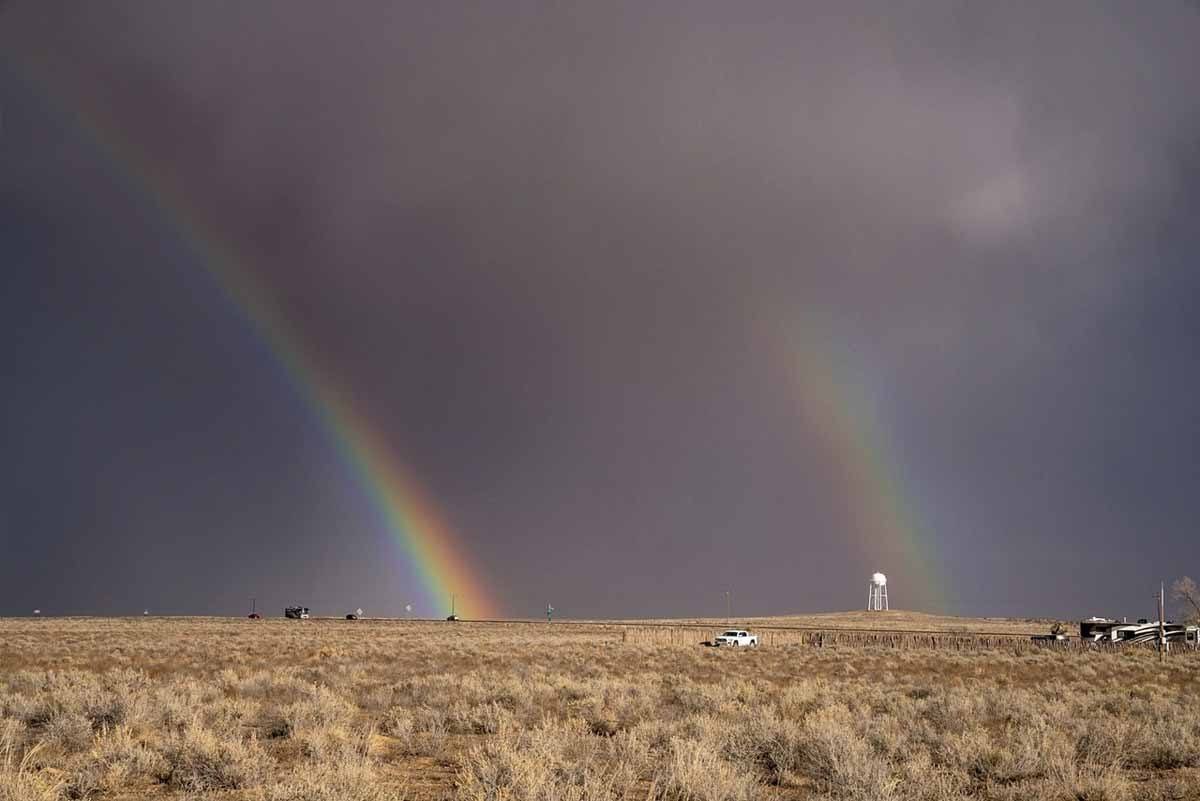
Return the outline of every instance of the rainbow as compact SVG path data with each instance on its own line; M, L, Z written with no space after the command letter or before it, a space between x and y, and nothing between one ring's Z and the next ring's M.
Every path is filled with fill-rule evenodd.
M25 57L21 66L5 59L14 75L34 91L54 114L69 121L113 166L121 178L135 188L156 208L166 225L195 252L230 305L266 345L282 367L287 378L321 424L344 465L369 498L385 528L419 578L428 608L420 611L438 614L454 600L455 611L462 617L486 618L498 616L498 608L480 575L464 556L465 551L411 472L391 452L377 429L306 349L302 339L248 265L166 176L126 139L110 119L80 98L73 106L54 101L64 94L33 70L32 60Z
M921 523L912 494L906 486L903 467L895 457L895 448L875 409L868 389L851 377L847 368L854 360L837 345L836 326L809 313L785 328L788 332L781 340L798 410L807 431L822 440L824 453L831 461L830 473L839 479L842 506L849 521L847 529L870 570L883 570L907 589L904 599L899 599L902 608L913 609L929 604L936 609L946 608L943 584L935 579L930 554L932 531Z

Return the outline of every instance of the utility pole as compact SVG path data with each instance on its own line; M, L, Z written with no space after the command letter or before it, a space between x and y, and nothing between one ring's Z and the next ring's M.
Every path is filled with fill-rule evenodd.
M727 610L727 626L732 625L732 590L728 590L723 594L725 595Z
M255 597L253 598L252 599L252 611L251 615L256 613L256 597Z
M1158 643L1159 661L1162 662L1164 658L1164 654L1167 647L1165 632L1165 599L1164 584L1160 581L1160 591L1157 596L1158 606L1158 618L1159 632Z
M552 623L552 615L555 609L548 602L546 611L547 623Z

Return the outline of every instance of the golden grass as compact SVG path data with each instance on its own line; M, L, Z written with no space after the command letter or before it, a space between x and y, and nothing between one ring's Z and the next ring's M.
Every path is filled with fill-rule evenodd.
M0 801L149 798L284 801L357 801L473 799L480 801L842 799L1200 799L1200 654L1176 653L1161 665L1151 651L1085 653L1021 648L953 651L785 644L745 651L631 642L617 626L356 621L312 621L153 618L0 620Z

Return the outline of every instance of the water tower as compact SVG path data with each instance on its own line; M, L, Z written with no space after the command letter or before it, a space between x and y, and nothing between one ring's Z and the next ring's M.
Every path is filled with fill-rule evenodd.
M887 579L886 575L880 572L876 572L871 576L868 591L868 600L867 611L884 611L889 609L887 589Z

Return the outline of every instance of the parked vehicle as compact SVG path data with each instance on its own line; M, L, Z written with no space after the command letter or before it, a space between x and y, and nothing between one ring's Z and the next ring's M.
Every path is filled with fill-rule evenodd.
M756 647L758 644L758 637L744 630L728 630L714 638L713 645L717 647L725 646L740 647Z
M291 619L309 619L310 615L310 611L308 607L296 606L286 607L284 611L285 617Z
M1095 617L1080 622L1081 639L1092 642L1125 644L1156 643L1160 635L1160 623L1143 618L1134 623L1119 622L1115 620ZM1162 635L1168 643L1179 642L1195 646L1200 640L1200 628L1166 620L1162 625Z

